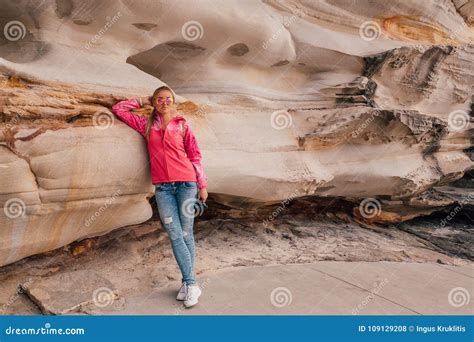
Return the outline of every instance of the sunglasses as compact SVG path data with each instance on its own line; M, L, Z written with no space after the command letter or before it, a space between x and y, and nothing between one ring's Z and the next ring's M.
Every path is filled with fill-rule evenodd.
M157 98L156 100L159 104L163 104L164 103L168 104L168 105L172 103L173 101L171 97L166 97L166 99L162 98Z

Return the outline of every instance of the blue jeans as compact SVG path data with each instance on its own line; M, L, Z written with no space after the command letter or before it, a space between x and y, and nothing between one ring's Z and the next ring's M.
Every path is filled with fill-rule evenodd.
M155 197L161 221L171 241L173 253L182 274L182 282L189 284L196 284L194 269L195 251L195 245L193 229L197 198L198 191L197 182L193 181L176 181L174 182L158 183L155 187Z

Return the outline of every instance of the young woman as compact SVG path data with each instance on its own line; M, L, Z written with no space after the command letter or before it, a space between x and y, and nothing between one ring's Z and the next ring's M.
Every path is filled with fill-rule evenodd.
M201 154L194 134L183 116L174 113L175 105L175 98L174 93L169 87L163 86L156 89L150 98L134 98L119 102L112 107L113 112L125 123L143 135L147 142L151 169L152 182L155 186L155 197L161 221L171 241L173 253L182 274L182 285L177 296L177 300L183 300L186 307L190 307L197 304L201 291L196 281L194 268L195 252L195 244L193 230L195 206L197 202L197 196L204 203L208 196L206 188L207 184L206 177L201 162ZM151 104L154 108L148 119L134 114L129 110L141 107L145 104Z

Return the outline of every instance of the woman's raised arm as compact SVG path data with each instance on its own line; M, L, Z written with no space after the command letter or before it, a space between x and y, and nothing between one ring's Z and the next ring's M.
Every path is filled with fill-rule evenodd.
M141 107L141 99L131 98L133 99L129 99L121 101L112 106L112 111L124 122L129 126L137 131L143 135L145 135L145 131L147 122L147 118L137 115L131 112L131 109L137 109Z

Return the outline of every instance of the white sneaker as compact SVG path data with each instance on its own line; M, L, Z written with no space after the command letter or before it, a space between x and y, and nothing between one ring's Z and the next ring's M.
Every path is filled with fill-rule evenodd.
M182 283L182 285L177 295L176 300L180 301L184 301L186 298L187 291L187 287L186 283Z
M202 292L198 285L197 284L195 285L188 285L187 288L186 298L185 299L184 304L186 308L192 307L198 303L198 299L202 293Z

